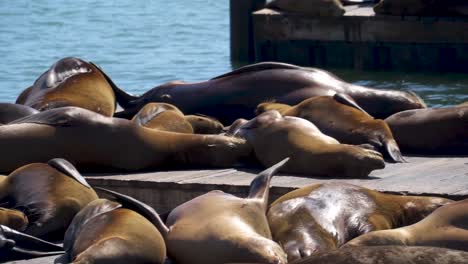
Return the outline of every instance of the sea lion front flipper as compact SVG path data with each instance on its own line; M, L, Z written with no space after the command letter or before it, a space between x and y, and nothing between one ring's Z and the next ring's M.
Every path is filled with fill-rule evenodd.
M228 76L232 76L250 72L254 72L266 70L277 69L297 69L295 70L303 69L302 67L290 64L285 63L271 62L259 62L261 63L252 64L244 66L232 71L215 77L209 80L213 80L223 78Z
M279 162L267 169L263 171L256 176L251 183L248 198L251 199L257 199L261 200L266 211L268 201L269 191L269 187L272 176L283 166L288 162L290 158L288 157Z
M91 188L91 187L87 182L85 179L79 172L71 163L64 159L60 158L56 158L49 161L48 160L48 165L49 165L54 168L66 175L71 177L83 185L89 188Z
M354 99L348 95L341 93L336 93L333 97L335 100L341 103L355 108L372 117L369 113L368 113L356 103Z
M133 210L146 218L157 228L165 239L169 230L158 214L153 208L142 202L132 197L113 191L104 188L96 187L95 189L99 190L113 197L126 208Z
M98 69L108 82L109 84L112 88L116 97L116 101L120 104L119 105L125 109L130 107L134 105L131 103L139 98L139 97L128 93L118 87L106 73L98 66L92 62L88 62L92 65Z
M7 227L3 225L0 225L0 249L7 249L13 252L17 253L26 257L37 256L37 257L42 256L56 255L64 253L63 248L60 246L46 241L17 231Z
M72 126L72 117L67 110L63 110L64 108L59 109L53 109L28 116L13 121L8 124L12 124L33 123L40 124L56 126L62 126L66 127L68 126Z
M405 163L407 162L402 155L400 150L395 140L393 139L392 139L385 142L384 143L384 147L387 153L391 158L394 162L401 163Z

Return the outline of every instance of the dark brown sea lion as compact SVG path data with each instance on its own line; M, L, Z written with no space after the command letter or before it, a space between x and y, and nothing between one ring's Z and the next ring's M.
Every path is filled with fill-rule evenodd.
M324 95L333 95L337 93L344 93L354 98L359 105L376 118L384 118L401 111L425 107L424 103L415 93L400 91L368 88L347 83L330 73L319 69L301 67L289 64L266 62L246 66L204 82L194 83L172 82L154 88L140 96L132 96L114 86L117 101L126 110L116 114L116 116L130 118L145 105L150 102L165 102L175 105L186 114L193 114L200 113L217 118L224 124L229 124L238 118L253 118L256 106L264 101L274 100L279 103L292 104L297 104L310 97Z
M388 126L383 120L375 119L365 112L357 105L345 96L340 94L336 94L333 96L320 96L307 99L297 105L293 106L275 103L263 103L258 106L256 112L258 114L270 110L277 110L284 116L293 116L303 118L313 123L323 133L336 139L341 143L355 145L368 144L372 146L377 150L388 155L394 162L402 162L404 161L397 144L393 138L392 132Z
M320 0L316 1L304 0L273 0L268 3L265 7L275 9L282 11L297 13L306 15L311 16L341 16L346 12L342 4L339 0Z
M401 149L405 153L430 154L449 154L447 155L460 154L464 155L468 154L468 106L459 106L457 107L410 110L395 114L385 120L392 130L394 137Z
M39 111L33 108L24 105L18 104L4 103L0 103L0 125L2 124L6 124L20 118L34 114L38 113Z
M63 157L72 162L81 170L92 169L104 169L137 170L175 166L179 168L189 166L231 167L245 156L249 156L252 148L242 139L216 135L194 135L160 131L143 127L124 119L105 117L85 109L76 107L65 107L58 109L53 109L15 121L7 125L0 126L0 155L3 159L0 163L0 172L8 172L25 164L36 162L43 162L55 157Z
M318 253L297 261L291 262L291 264L378 264L465 264L468 259L468 253L463 251L453 250L434 247L420 247L386 246L377 246L373 247L369 247L349 248L336 250L329 252Z
M28 225L28 220L25 214L22 212L18 210L3 208L0 207L0 225L3 225L16 230L23 231L25 230Z
M348 247L374 246L387 245L418 246L440 247L468 251L468 199L460 201L456 202L440 207L427 217L412 225L390 230L384 230L372 232L356 238L350 241L343 246Z
M75 215L78 212L91 201L97 199L97 195L75 168L68 161L61 159L52 159L47 164L41 163L34 163L19 168L10 174L6 180L0 182L0 201L9 203L9 207L23 211L28 218L29 223L24 232L31 235L40 237L56 235L60 239Z
M357 178L367 177L372 170L384 168L385 164L380 153L372 150L366 149L356 146L341 144L335 139L324 134L312 123L302 118L287 116L283 117L275 110L271 110L260 115L241 126L235 135L246 139L248 143L252 145L256 156L261 163L265 166L270 166L287 156L292 158L281 170L282 172L293 173L310 176L341 177L350 177Z
M403 196L386 194L350 184L340 183L328 183L311 185L292 191L273 202L268 211L267 215L274 240L282 245L288 256L289 262L298 259L320 252L326 252L337 248L353 238L371 231L394 228L415 223L428 215L438 207L452 201L447 199L431 197Z
M86 62L78 58L68 57L60 60L54 64L35 81L33 85L21 93L15 103L30 106L41 111L64 106L75 106L85 108L109 117L114 114L116 105L114 92L112 88L115 84L98 67L91 63Z
M154 210L148 210L149 206L144 206L145 214L154 214L148 219L137 212L127 208L123 204L105 199L98 199L89 204L77 214L66 233L64 241L64 247L68 254L64 258L73 263L93 263L97 264L106 263L150 263L163 264L166 257L166 248L163 237L150 220L158 218ZM125 203L134 203L134 199L126 199ZM136 205L140 211L142 206ZM123 194L118 196L122 198Z
M168 227L161 231L165 239L169 254L178 264L210 264L243 262L252 263L281 264L286 263L286 255L279 245L271 240L271 235L265 213L266 212L269 193L269 186L272 175L287 162L287 159L262 172L251 182L249 196L245 198L241 198L219 191L212 191L180 205L170 212L166 222ZM201 252L210 252L205 255Z
M184 114L176 107L172 105L163 103L149 103L142 108L132 119L136 124L141 125L146 127L163 131L183 133L187 133L191 134L194 132L192 127L190 123L186 120Z

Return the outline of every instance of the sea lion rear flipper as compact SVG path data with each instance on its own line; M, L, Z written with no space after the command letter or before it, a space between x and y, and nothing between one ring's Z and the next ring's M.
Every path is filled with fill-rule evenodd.
M133 210L142 215L150 221L160 232L165 239L169 230L165 224L161 219L158 214L153 208L142 202L132 197L113 191L104 188L96 187L96 189L110 195L115 198L117 202L121 203L126 208Z
M302 69L304 68L294 65L285 63L271 62L260 62L262 63L258 63L244 66L232 71L215 77L209 80L213 80L223 78L229 76L237 75L249 72L254 72L273 69Z
M88 62L92 65L97 68L100 72L105 77L109 84L112 88L116 97L116 101L118 102L121 107L126 108L133 106L131 102L139 98L140 97L136 96L130 94L119 88L105 72L98 66L92 62Z
M26 257L35 256L44 256L62 254L64 253L63 248L60 246L46 241L17 231L2 225L0 225L0 249L7 249L18 254L23 255Z
M288 162L290 158L288 157L279 162L267 169L261 172L258 176L254 178L250 185L250 188L248 198L251 199L257 199L261 200L266 211L268 201L269 189L270 182L273 175L283 166Z
M49 165L54 168L66 175L70 176L71 177L83 185L89 188L91 188L91 187L87 182L85 179L71 163L64 159L60 158L56 158L49 161L48 160L48 165Z
M389 140L386 142L384 142L384 146L386 151L393 161L399 163L405 163L407 162L402 155L400 150L395 140L391 139L393 140Z
M372 116L369 114L362 108L357 104L353 98L348 95L340 93L336 93L333 97L335 100L341 103L355 108L370 116Z

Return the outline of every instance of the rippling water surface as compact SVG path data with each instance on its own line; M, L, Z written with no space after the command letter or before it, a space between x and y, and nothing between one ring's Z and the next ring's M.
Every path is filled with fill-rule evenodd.
M229 0L118 1L74 1L18 0L16 1L0 1L0 101L13 102L22 90L32 84L36 78L57 60L63 57L74 56L97 63L112 77L117 84L130 92L138 94L164 82L177 79L188 81L198 81L207 79L231 70L232 66L229 57ZM464 74L422 74L361 72L346 70L331 70L347 81L369 86L412 90L422 95L429 105L438 106L455 104L468 100L468 76Z

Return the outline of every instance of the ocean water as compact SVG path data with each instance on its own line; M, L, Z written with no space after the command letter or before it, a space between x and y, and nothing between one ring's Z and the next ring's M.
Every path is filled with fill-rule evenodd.
M240 65L229 60L229 0L122 1L58 0L17 0L15 1L0 1L0 102L14 102L21 91L30 85L58 59L69 56L74 56L97 63L110 75L117 85L134 94L139 94L162 83L173 80L196 81L205 80L231 70L234 65ZM419 94L432 106L443 106L457 104L468 100L468 74L425 74L370 72L328 69L349 82L376 87L412 90Z

